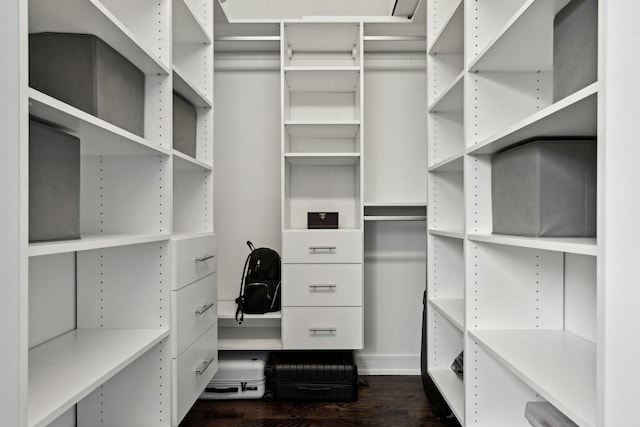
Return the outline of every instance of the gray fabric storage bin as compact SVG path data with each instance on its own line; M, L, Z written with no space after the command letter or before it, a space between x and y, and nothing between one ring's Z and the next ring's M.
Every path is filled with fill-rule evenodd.
M194 158L196 157L197 112L194 106L175 92L173 94L173 148Z
M553 47L553 98L554 102L563 98L597 81L597 53L598 4L597 0L573 0L557 14L554 20Z
M494 233L528 236L582 237L595 236L596 230L596 154L597 144L590 140L536 140L495 154L492 160L492 209Z
M144 132L145 75L123 56L94 35L57 33L36 33L29 36L29 78L31 87L97 117L142 137Z
M68 134L58 129L30 120L29 133L29 241L44 241L76 239L80 238L80 141L77 137Z

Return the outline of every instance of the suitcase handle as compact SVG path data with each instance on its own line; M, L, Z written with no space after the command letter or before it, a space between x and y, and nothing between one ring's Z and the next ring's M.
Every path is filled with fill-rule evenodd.
M205 392L216 393L235 393L239 391L238 387L219 388L211 387L207 387L206 389L205 387Z
M331 391L331 387L323 387L317 386L319 387L302 386L298 386L296 390L303 391L320 392L324 392Z

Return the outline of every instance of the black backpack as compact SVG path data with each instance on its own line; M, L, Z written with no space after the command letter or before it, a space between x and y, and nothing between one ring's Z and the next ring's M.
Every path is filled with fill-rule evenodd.
M268 312L279 311L281 307L280 289L281 283L281 259L278 253L272 249L266 248L260 248L256 249L250 241L246 241L251 251L246 259L241 280L239 297L235 301L237 305L236 316L236 320L240 325L244 319L244 314L263 314Z

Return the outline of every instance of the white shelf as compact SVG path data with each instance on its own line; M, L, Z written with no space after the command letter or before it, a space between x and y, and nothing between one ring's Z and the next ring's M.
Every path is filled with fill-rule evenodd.
M185 0L172 0L173 22L173 43L188 43L211 44L211 38L207 30L202 23L197 17Z
M180 240L187 240L201 237L214 236L215 236L215 232L184 232L180 233L173 233L171 239L175 241Z
M29 113L42 120L53 123L65 129L70 133L79 137L81 141L81 155L170 155L170 150L114 125L29 87Z
M424 208L427 206L426 202L365 202L363 207L401 207L399 208L406 207L420 207Z
M286 162L292 165L334 165L341 166L358 164L360 160L360 153L286 153L285 158Z
M145 74L160 75L167 75L171 72L169 66L143 45L137 37L98 0L57 0L53 2L49 0L30 0L29 5L29 33L48 32L77 33L92 34L97 36L129 60ZM168 62L168 57L164 60Z
M464 3L462 0L458 0L458 4L453 12L434 39L427 51L428 55L443 54L463 54L464 36L463 26L464 22Z
M556 331L544 330L476 330L470 332L471 337L478 341L480 345L539 394L580 426L596 426L596 344L561 330Z
M570 135L577 137L594 137L597 133L597 103L598 83L594 83L515 124L475 145L467 150L467 154L489 154L494 153L515 143L525 140L538 137L549 137Z
M327 121L324 122L318 121L311 122L307 121L285 121L285 130L290 137L305 138L355 138L359 134L360 128L360 121L343 121L339 122Z
M435 298L428 301L433 305L435 309L460 330L464 332L465 318L465 300L461 298Z
M527 71L531 72L542 71L552 71L553 66L552 53L553 39L552 28L553 20L557 12L567 4L570 0L527 0L521 8L505 25L498 34L480 53L470 64L469 72L484 71Z
M279 55L280 47L280 42L281 38L278 36L216 36L214 39L214 49L216 53L221 52L277 52Z
M235 322L236 305L235 301L223 300L218 302L218 319L233 319ZM271 312L263 314L258 315L254 314L244 314L245 321L252 319L282 319L281 311L277 312Z
M418 35L396 36L386 36L364 36L364 53L385 52L425 52L426 38L427 37Z
M165 329L77 329L30 350L29 355L29 392L28 423L29 427L37 427L47 425L133 361L169 335L169 331Z
M218 339L218 350L282 350L282 340L273 338L273 339L265 338L267 339Z
M371 215L367 216L364 216L364 221L426 221L426 216L422 215Z
M360 67L284 67L285 83L291 92L353 92L357 91L359 85Z
M189 101L196 107L205 108L212 108L213 104L207 95L186 78L184 74L174 65L173 68L173 89Z
M494 234L469 234L467 238L471 241L483 242L495 244L520 247L584 255L593 256L597 256L597 245L596 238L569 238L547 237L530 237L506 235Z
M169 234L143 234L135 235L82 235L81 239L60 241L29 243L29 256L39 256L73 252L106 248L139 244L163 241L171 239Z
M177 150L173 150L173 160L174 170L193 171L212 171L212 165L206 163L199 160L193 158Z
M430 229L428 230L429 234L437 236L444 237L459 239L464 239L465 235L464 230L460 229L461 230L450 230L434 229Z
M452 156L434 164L428 167L429 172L463 172L463 154L457 154Z
M429 374L457 419L464 425L465 402L464 383L462 379L458 378L454 372L450 369L435 369L429 371Z
M299 53L342 53L351 55L353 49L357 44L359 37L359 28L358 19L350 19L351 22L338 23L317 21L317 24L310 25L313 19L323 19L320 17L309 17L309 20L301 20L300 23L287 22L284 26L285 38L285 51L290 48L293 56ZM329 18L333 20L334 16Z
M462 113L463 109L464 72L461 72L443 92L432 104L427 110L431 113L454 112Z

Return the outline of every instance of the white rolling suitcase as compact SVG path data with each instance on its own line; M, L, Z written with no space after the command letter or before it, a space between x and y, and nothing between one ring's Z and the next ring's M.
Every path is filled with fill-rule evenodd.
M200 399L217 400L248 399L261 399L265 393L265 377L264 373L265 365L268 355L267 353L225 352L221 352L219 359L219 370L200 396Z

